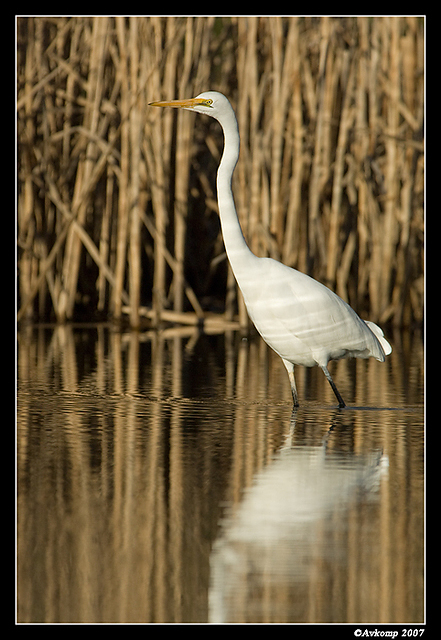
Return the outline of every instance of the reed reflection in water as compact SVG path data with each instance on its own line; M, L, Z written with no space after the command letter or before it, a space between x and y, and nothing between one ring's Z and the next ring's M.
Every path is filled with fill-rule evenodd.
M101 326L88 329L67 327L23 329L18 334L18 569L18 622L310 622L328 621L421 622L424 617L423 570L423 474L422 343L416 336L412 344L402 344L396 335L393 353L384 365L373 361L340 361L332 366L345 399L358 409L336 410L332 391L319 370L298 370L298 383L302 406L292 415L289 386L281 360L259 340L243 340L233 332L207 337L191 330L120 334Z

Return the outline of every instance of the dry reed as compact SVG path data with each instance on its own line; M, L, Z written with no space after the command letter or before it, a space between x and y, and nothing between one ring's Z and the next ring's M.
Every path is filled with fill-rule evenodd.
M238 115L242 144L234 187L239 216L251 248L259 255L272 255L326 283L368 318L401 326L422 322L424 293L423 135L424 127L424 19L416 17L287 18L267 17L175 17L115 18L21 17L17 19L18 249L19 319L64 321L85 318L127 318L133 328L146 319L155 326L164 318L180 320L187 311L200 322L210 310L246 324L246 314L225 259L216 211L215 174L222 142L218 123L186 113L148 109L151 100L192 96L206 89L217 89L229 96Z

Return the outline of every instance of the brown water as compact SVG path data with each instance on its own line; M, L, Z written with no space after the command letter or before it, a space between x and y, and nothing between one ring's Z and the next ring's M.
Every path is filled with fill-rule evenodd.
M282 363L259 339L243 340L233 332L207 337L189 329L156 333L116 333L103 326L88 328L26 328L18 334L17 508L18 512L18 622L424 622L424 461L423 350L421 336L404 334L389 336L395 350L383 365L373 360L330 363L330 370L349 408L340 411L322 371L298 368L297 379L301 407L293 414L287 375Z

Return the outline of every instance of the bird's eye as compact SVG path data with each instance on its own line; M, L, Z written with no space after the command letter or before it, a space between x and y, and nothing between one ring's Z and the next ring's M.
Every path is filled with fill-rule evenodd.
M204 103L205 105L206 106L211 106L213 104L213 100L211 99L207 99L207 101L206 99Z

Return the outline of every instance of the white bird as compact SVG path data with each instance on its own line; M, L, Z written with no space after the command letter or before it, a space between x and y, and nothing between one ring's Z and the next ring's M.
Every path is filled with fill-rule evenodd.
M208 115L216 119L221 125L224 135L224 148L217 174L217 195L222 232L227 255L233 272L243 295L247 310L257 330L268 345L281 357L289 376L294 406L298 406L298 397L294 374L294 365L318 366L322 369L334 392L341 409L346 406L327 368L329 361L350 357L367 358L371 356L382 362L392 350L381 329L374 323L362 320L349 305L327 287L310 277L271 258L255 256L249 248L244 238L235 207L231 183L234 170L238 160L240 141L236 116L228 99L219 92L207 91L192 99L152 102L150 106L175 107Z

